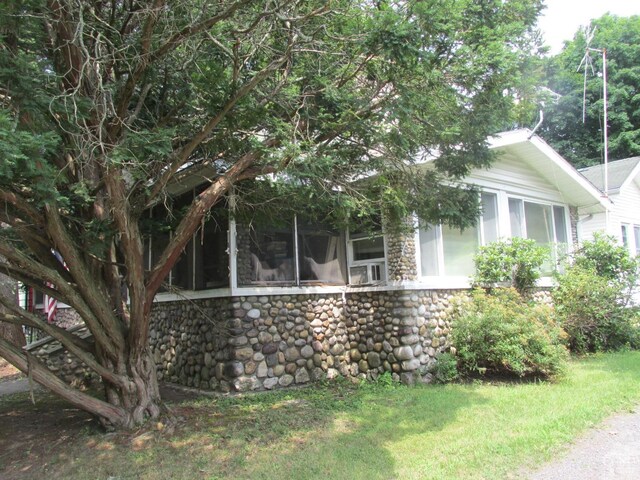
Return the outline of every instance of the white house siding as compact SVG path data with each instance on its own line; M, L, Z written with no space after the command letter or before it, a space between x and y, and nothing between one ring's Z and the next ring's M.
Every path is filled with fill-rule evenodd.
M619 195L612 199L614 203L614 213L612 217L611 233L622 242L621 225L625 224L629 226L628 241L628 245L631 252L635 254L640 246L636 246L633 231L633 226L640 226L640 189L634 181L627 184L623 185Z
M466 181L488 189L504 190L515 195L520 195L540 200L564 204L565 200L564 196L540 174L520 158L510 154L505 154L500 156L488 170L477 169L471 172Z
M578 211L579 216L577 225L578 239L579 242L592 239L594 234L597 232L606 232L610 234L612 233L611 228L607 229L606 213L598 213L592 214L584 213L581 208Z
M635 254L640 245L636 245L633 228L640 225L640 189L635 182L630 182L622 187L619 193L611 194L609 198L614 206L609 214L608 223L605 213L589 214L580 213L578 225L579 241L590 240L596 232L601 232L612 236L621 244L623 243L622 236L622 224L628 225L628 245L630 252Z

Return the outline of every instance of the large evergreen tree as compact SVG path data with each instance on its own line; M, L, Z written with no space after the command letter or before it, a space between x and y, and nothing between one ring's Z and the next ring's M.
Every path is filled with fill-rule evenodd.
M74 307L93 334L94 346L15 306L13 298L0 298L7 310L0 320L38 327L61 342L100 376L106 389L106 400L95 399L64 384L34 358L29 363L21 351L0 338L0 355L64 398L115 426L131 427L161 413L154 363L148 350L148 331L154 296L209 210L231 190L267 173L276 173L344 218L372 198L387 202L398 216L417 208L427 220L463 225L473 221L478 198L473 190L450 187L472 167L487 165L491 158L484 142L511 114L511 96L503 93L517 85L540 4L538 0L357 1L281 0L154 1L6 0L0 7L0 199L1 271ZM167 246L150 270L145 270L142 227L145 210L164 201L175 173L200 163L217 172L202 179L207 184L180 217ZM418 156L438 152L435 172L418 176L407 168ZM351 182L370 172L378 173L374 182ZM66 269L53 253L58 251L66 263ZM122 281L130 298L123 299Z
M578 167L594 165L603 162L603 73L602 56L600 52L590 52L593 68L587 69L586 96L586 116L583 124L584 69L578 69L586 52L586 31L582 29L575 34L574 40L567 42L561 53L551 58L547 64L547 74L550 88L562 96L556 101L549 103L541 135L566 158ZM606 49L607 66L609 158L613 160L640 155L640 16L625 18L607 14L591 22L590 31L595 31L589 47L600 50Z

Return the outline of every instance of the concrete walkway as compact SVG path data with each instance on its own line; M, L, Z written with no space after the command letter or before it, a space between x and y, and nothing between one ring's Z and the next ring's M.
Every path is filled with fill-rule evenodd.
M565 454L543 466L525 478L532 480L640 480L640 406L632 413L624 413L615 415L609 418L601 425L591 430L575 441Z
M0 381L0 396L29 391L29 382L27 378L19 378L14 380L6 380ZM35 382L33 382L34 391L39 390L43 388Z

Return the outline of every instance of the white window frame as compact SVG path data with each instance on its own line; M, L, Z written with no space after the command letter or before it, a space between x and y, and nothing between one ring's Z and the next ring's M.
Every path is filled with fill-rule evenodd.
M348 228L346 234L347 242L347 267L348 285L353 285L351 271L352 267L367 267L369 282L362 284L354 284L357 285L367 285L388 283L388 270L387 265L388 251L386 235L381 232L372 235L364 234L359 234L355 238ZM383 244L383 256L364 260L355 260L353 247L355 242L376 238L382 238ZM374 270L377 266L380 270L380 278L374 280Z
M498 239L513 238L510 219L509 199L519 200L523 213L523 234L526 239L526 218L524 212L524 202L551 207L552 233L553 237L552 244L557 245L558 233L556 229L556 216L555 207L562 208L564 217L565 233L569 253L572 248L571 224L569 206L556 201L545 200L524 194L518 194L507 191L489 187L483 187L481 193L495 194L496 198ZM417 227L415 235L416 253L416 267L421 283L437 286L439 288L462 288L470 286L470 276L451 276L446 274L444 254L444 245L441 225L432 226L435 230L436 239L437 265L438 275L422 275L422 255L419 230L419 219L415 215L414 220ZM478 234L478 246L486 245L483 219L481 211L478 218L477 230ZM543 277L541 284L550 283L550 277ZM557 252L554 252L553 256L557 258Z

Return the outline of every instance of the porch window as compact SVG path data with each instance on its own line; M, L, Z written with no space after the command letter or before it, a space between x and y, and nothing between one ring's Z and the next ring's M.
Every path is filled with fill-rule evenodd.
M293 228L282 228L272 230L262 229L250 231L250 254L251 276L252 283L292 283L294 279L294 241Z
M305 283L318 283L344 285L346 276L345 265L345 240L344 236L328 228L307 226L298 226L298 262L300 273L300 282Z
M551 273L553 267L568 251L568 232L565 206L540 203L504 195L500 197L495 192L482 192L481 197L481 212L476 226L468 228L463 231L444 225L422 225L419 230L420 258L421 273L423 277L445 276L460 277L473 275L475 271L473 259L479 246L486 245L508 235L510 230L511 237L520 237L534 239L536 243L550 247L552 258L543 268L543 273ZM508 213L508 218L500 218L500 212ZM499 197L504 204L499 205ZM500 231L501 225L505 231Z
M429 225L420 228L419 233L421 260L421 271L423 276L436 276L440 275L453 276L468 276L473 274L475 270L473 258L479 246L489 243L497 239L499 235L498 222L497 194L484 191L481 195L481 213L476 226L461 230L444 225L439 226Z
M210 217L205 222L201 230L197 232L194 238L194 281L196 290L229 287L228 227L228 221L226 217L226 207L213 209Z
M621 227L621 237L623 246L628 249L629 247L628 229L628 225L626 224L622 224Z
M238 286L275 285L310 285L314 284L333 285L344 285L346 281L346 259L345 236L325 226L298 224L296 217L291 223L276 227L262 227L250 228L244 225L236 225L236 240L237 250L236 261L238 281Z

